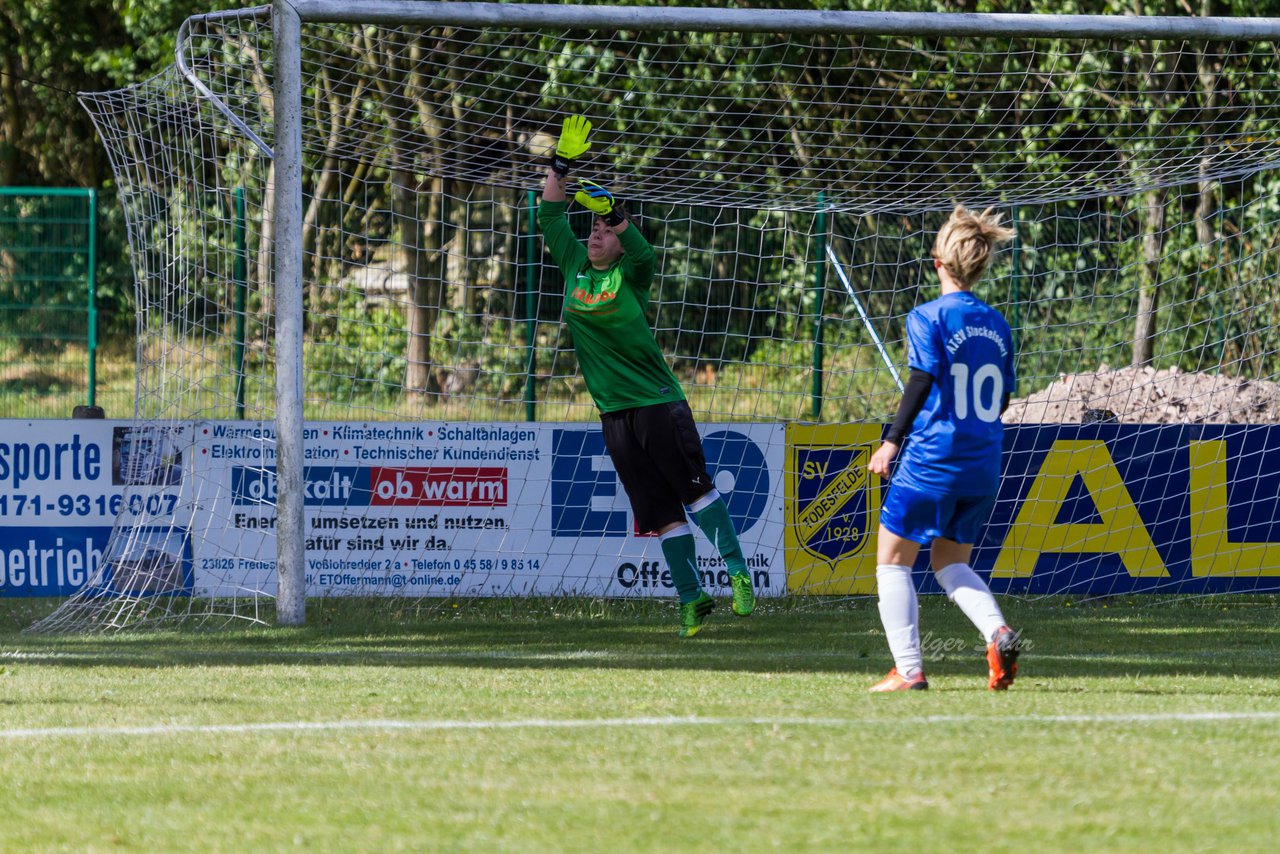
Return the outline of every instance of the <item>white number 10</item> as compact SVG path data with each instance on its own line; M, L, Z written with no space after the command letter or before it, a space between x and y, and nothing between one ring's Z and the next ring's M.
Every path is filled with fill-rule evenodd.
M970 385L969 366L964 364L952 363L951 370L955 391L955 409L957 419L966 419L969 414L971 398L973 412L981 422L994 423L1000 417L1000 407L1004 393L1002 372L998 366L992 363L984 364L974 374ZM984 405L985 387L989 382L992 388L989 405Z

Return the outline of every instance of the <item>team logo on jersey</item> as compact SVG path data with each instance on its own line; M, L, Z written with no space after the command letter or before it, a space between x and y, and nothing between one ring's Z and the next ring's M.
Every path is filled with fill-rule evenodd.
M610 303L617 297L621 283L621 272L615 268L608 273L602 280L598 291L592 293L590 277L580 273L578 279L579 283L586 279L587 285L578 284L571 292L570 298L586 310L594 310L603 305Z

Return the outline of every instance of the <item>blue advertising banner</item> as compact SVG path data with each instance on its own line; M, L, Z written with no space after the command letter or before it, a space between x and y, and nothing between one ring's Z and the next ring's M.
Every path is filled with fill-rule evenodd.
M21 528L0 527L0 595L12 597L68 596L82 587L102 562L112 528L108 526L29 527Z
M1118 594L1160 590L1183 593L1280 589L1280 429L1269 426L1231 425L1100 425L1011 426L1005 430L1004 471L996 508L974 552L974 568L989 573L996 592ZM924 573L925 590L935 589L931 573Z
M184 594L193 588L189 525L176 520L190 517L194 507L185 495L191 439L189 427L142 425L101 420L8 422L0 426L0 597L68 596L91 582L108 594L115 592ZM130 536L112 538L112 526L123 519Z
M1141 592L1189 593L1280 590L1280 428L1268 425L1020 425L1006 427L1002 476L996 506L975 547L972 563L996 591L1005 593L1114 595ZM874 592L879 507L891 486L866 472L867 459L880 442L880 425L789 425L786 481L788 590L800 593L869 594ZM915 577L921 592L938 593L925 548L917 561Z

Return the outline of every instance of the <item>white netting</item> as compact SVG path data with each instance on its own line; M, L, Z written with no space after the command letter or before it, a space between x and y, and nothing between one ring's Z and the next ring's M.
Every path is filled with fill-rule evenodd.
M928 260L934 233L954 203L1002 206L1019 230L979 290L1016 328L1021 384L1010 422L1077 416L1040 402L1076 396L1080 409L1111 410L1124 424L1169 421L1257 424L1271 419L1276 402L1223 391L1276 376L1277 353L1268 333L1275 292L1277 98L1274 44L1254 43L714 33L470 30L305 25L303 30L305 371L306 417L316 423L590 421L595 415L558 316L564 287L532 227L533 204L561 118L579 112L594 120L593 150L582 171L624 197L659 254L652 315L655 332L702 423L882 422L894 412L903 353L906 312L937 293ZM128 90L83 96L109 149L129 221L139 288L139 430L193 430L197 455L205 422L274 417L271 252L272 43L267 9L191 19L179 49L185 65ZM54 626L116 625L186 614L257 616L275 585L263 562L275 558L269 498L210 522L210 508L227 506L224 482L203 474L199 457L187 468L175 515L123 514L112 539L118 559L50 622ZM472 584L426 592L617 592L592 582L592 562L619 562L629 547L570 537L550 550L557 575L535 583L476 567ZM197 578L171 597L158 585L127 581L174 529L192 538ZM515 509L473 552L515 555L523 550ZM274 445L269 429L245 427L226 446L267 465ZM1084 590L1126 589L1125 565L1099 558ZM423 442L408 430L370 441L391 450L372 460L411 459ZM511 503L534 509L556 501L553 482L531 478ZM367 518L370 508L323 503L325 519ZM764 455L784 456L782 429L763 441ZM377 552L408 563L421 557L404 547ZM1164 374L1107 371L1135 361ZM793 578L780 586L776 590L827 589ZM1181 584L1170 574L1152 577L1150 589ZM1212 378L1170 391L1175 376ZM760 502L782 504L780 482ZM1009 479L1031 477L1015 458Z

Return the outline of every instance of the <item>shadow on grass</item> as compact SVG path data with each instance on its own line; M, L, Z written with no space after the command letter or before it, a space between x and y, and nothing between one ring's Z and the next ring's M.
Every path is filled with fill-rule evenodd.
M21 631L53 607L48 601L16 600L0 603L0 662L46 667L96 667L249 666L303 664L359 667L566 668L822 673L878 676L891 665L874 599L836 601L807 599L764 600L751 618L735 618L723 600L699 637L677 639L675 608L669 601L564 599L410 600L326 600L309 603L307 627L293 629L251 625L144 630L106 635L29 636ZM1280 601L1274 597L1226 598L1154 605L1140 599L1083 606L1065 599L1005 600L1006 614L1030 641L1021 666L1023 679L1041 680L1047 690L1073 690L1051 683L1057 677L1230 676L1276 676L1280 644ZM924 597L920 610L927 671L933 676L984 672L980 639L962 614L941 597ZM1170 690L1194 693L1194 685Z

